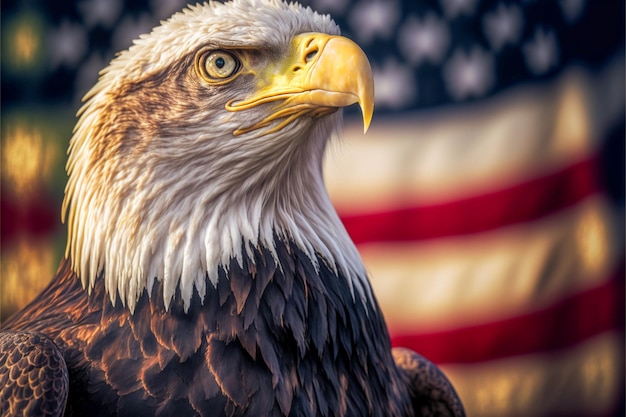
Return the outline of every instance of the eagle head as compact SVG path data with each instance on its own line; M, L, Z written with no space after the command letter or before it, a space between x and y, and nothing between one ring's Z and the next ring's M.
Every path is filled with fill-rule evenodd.
M85 287L91 289L97 279L103 279L112 302L119 300L133 310L139 296L161 280L166 309L178 289L187 309L194 289L203 300L207 285L217 284L219 268L225 268L233 258L240 261L254 248L262 246L272 251L275 239L290 239L313 260L322 259L348 277L353 297L371 298L361 260L330 202L323 183L321 167L325 144L337 131L342 119L338 109L358 102L362 110L366 130L373 113L373 77L366 55L355 43L339 35L338 26L328 17L298 5L269 0L234 0L228 4L214 3L192 6L171 17L119 55L101 72L98 82L87 94L71 141L67 169L69 178L62 213L68 225L67 255Z

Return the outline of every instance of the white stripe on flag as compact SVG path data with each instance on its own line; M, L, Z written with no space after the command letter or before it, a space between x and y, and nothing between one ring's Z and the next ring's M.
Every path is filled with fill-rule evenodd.
M454 385L462 400L469 416L494 417L507 416L507 417L568 415L585 416L607 415L615 405L624 365L621 336L610 332L596 336L564 352L522 356L470 365L444 365L442 368Z
M619 225L618 216L601 196L594 196L566 211L533 223L510 227L466 237L455 237L412 243L382 243L366 244L359 247L377 298L390 328L398 331L408 328L414 331L442 330L520 314L543 307L567 295L600 285L610 277L623 250L620 240L613 233Z

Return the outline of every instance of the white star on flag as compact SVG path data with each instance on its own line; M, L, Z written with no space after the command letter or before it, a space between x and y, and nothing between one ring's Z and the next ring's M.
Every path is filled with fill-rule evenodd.
M584 10L585 6L585 0L559 0L559 4L563 13L564 17L568 23L572 24L576 22L581 16Z
M392 108L400 108L411 102L415 97L417 87L410 67L403 65L392 59L388 59L384 64L382 68L377 67L373 67L374 81L376 86L375 93L375 102L377 106Z
M70 67L77 65L84 56L87 49L87 35L82 26L77 24L73 24L68 21L63 21L59 27L48 34L48 40L49 46L48 50L50 55L49 63L52 69L63 65Z
M122 9L122 5L120 0L89 0L77 4L83 17L86 26L89 28L93 27L99 24L106 28L111 28L119 16Z
M318 10L319 12L328 13L335 16L339 16L344 14L348 6L349 6L350 0L314 0L312 3L314 10Z
M455 51L449 61L445 64L444 71L444 78L448 89L453 98L457 100L462 100L472 96L476 97L484 94L491 88L494 83L494 66L493 57L487 52L478 47L474 47L469 53L467 53L459 49Z
M397 24L400 17L398 8L395 1L388 1L384 2L378 1L372 2L361 2L354 7L348 19L360 42L368 43L377 37L388 39L392 37Z
M471 15L474 13L476 6L476 0L441 0L441 4L446 16L450 19L453 19L459 16L464 15Z
M523 18L521 10L518 6L514 5L507 6L500 2L496 10L486 15L483 20L483 27L487 38L492 47L496 51L501 50L505 45L510 44L514 45L519 41L523 28Z
M553 32L541 28L537 28L531 41L527 42L523 47L524 54L528 68L536 75L540 75L545 73L555 66L558 62L558 52L557 39Z
M425 18L421 19L413 17L409 17L399 30L398 39L399 48L410 62L417 65L425 61L435 64L439 63L443 58L448 49L450 41L450 34L447 25L433 13L429 13Z

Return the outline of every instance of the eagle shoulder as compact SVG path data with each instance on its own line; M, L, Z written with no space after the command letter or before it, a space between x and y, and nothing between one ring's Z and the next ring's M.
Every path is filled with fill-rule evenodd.
M456 391L443 372L434 364L427 359L410 349L397 347L392 349L392 353L396 366L403 372L408 384L411 398L416 415L424 417L465 417L465 411Z
M60 416L64 414L69 388L69 381L68 370L62 353L58 347L51 339L40 333L33 332L3 331L0 335L0 415L21 416L29 416L36 415L48 417Z

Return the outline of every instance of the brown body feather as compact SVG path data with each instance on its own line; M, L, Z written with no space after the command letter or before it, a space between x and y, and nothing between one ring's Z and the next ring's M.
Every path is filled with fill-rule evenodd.
M156 282L150 297L144 292L133 315L119 303L113 307L101 284L95 286L91 294L87 294L65 260L50 286L27 308L6 323L5 330L43 333L57 344L67 365L70 380L66 415L201 415L205 416L256 415L340 416L345 415L399 416L412 414L406 378L394 365L386 329L378 309L353 299L346 282L323 263L318 272L311 262L295 245L276 240L282 268L278 267L268 250L259 250L241 267L235 260L222 272L216 289L210 286L203 304L195 293L190 310L185 314L178 294L167 313ZM14 393L13 402L22 400Z
M68 394L69 377L63 354L52 340L40 333L16 331L8 331L0 333L0 370L0 387L0 416L40 416L51 417L63 415Z

